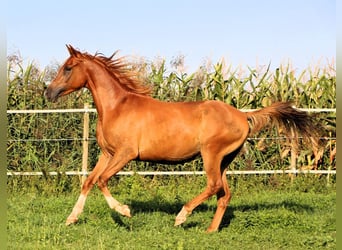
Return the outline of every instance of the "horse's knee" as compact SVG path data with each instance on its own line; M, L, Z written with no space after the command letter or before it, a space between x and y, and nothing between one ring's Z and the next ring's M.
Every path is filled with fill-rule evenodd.
M88 177L84 182L82 186L81 194L82 193L86 193L93 187L95 183L93 183L93 179L92 179Z
M106 187L107 187L107 182L109 182L104 180L100 177L97 182L97 185L100 189L101 190Z

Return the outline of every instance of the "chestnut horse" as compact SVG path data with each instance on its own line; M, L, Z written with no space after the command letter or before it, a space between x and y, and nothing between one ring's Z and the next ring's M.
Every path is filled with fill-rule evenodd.
M142 83L136 75L129 71L127 66L121 58L108 57L98 54L92 55L78 51L71 46L67 45L70 56L60 68L56 77L47 88L45 95L51 101L56 101L59 97L80 89L84 87L89 89L94 100L98 114L98 119L96 137L102 152L97 164L84 183L79 197L71 213L66 220L67 225L75 223L83 210L88 193L96 182L110 207L125 216L131 216L129 207L118 202L110 193L107 186L109 178L119 172L129 161L134 160L161 162L177 162L190 159L197 155L202 157L207 178L207 185L204 191L192 200L184 205L175 220L175 225L181 225L195 208L210 197L216 194L217 198L217 209L211 224L206 231L210 232L218 230L220 224L231 197L231 193L228 186L226 175L227 166L237 155L249 135L260 130L267 125L272 124L282 127L284 131L292 135L298 131L305 137L311 137L315 130L309 115L292 107L290 103L284 102L275 103L268 107L256 111L244 113L225 103L218 101L179 102L163 102L150 97L151 89Z

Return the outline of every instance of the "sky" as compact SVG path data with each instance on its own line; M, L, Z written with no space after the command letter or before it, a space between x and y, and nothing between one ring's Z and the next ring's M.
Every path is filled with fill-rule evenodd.
M234 66L245 65L251 66L271 64L273 68L290 61L294 68L301 70L319 62L323 64L336 58L336 2L331 0L289 0L285 1L257 0L211 0L135 1L131 0L119 1L101 0L93 1L85 0L81 1L61 0L56 1L36 0L24 1L12 0L7 2L7 16L6 33L8 55L18 51L26 61L33 61L43 68L55 61L62 63L69 56L64 44L70 44L84 52L94 53L99 52L109 56L116 50L120 50L120 55L137 56L152 61L157 58L164 58L168 64L177 55L184 55L186 68L192 72L209 60L215 63L224 58L225 62Z

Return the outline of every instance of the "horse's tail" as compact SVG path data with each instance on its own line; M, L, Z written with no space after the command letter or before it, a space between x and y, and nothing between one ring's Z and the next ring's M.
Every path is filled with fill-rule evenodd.
M315 145L313 145L316 149L319 145L319 127L317 127L312 116L310 116L307 112L301 111L293 107L291 102L278 102L259 110L246 113L250 126L250 130L249 135L259 131L264 127L268 125L275 125L284 132L287 136L296 140L298 139L298 134L301 134L305 140L309 141Z

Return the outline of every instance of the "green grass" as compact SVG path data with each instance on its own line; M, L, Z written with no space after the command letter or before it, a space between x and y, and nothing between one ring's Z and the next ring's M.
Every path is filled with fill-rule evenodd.
M298 176L292 183L287 176L262 176L229 178L233 195L231 203L224 216L219 232L210 234L204 233L210 223L216 208L216 199L212 198L198 207L181 228L173 226L175 217L184 203L199 193L205 185L205 177L171 177L145 178L138 176L113 178L110 184L113 195L120 201L129 205L132 211L133 218L125 218L110 210L97 187L89 195L84 211L77 224L67 227L63 224L76 201L79 191L75 186L67 191L61 191L53 179L36 181L32 177L30 182L23 180L24 188L13 178L8 178L8 226L8 249L239 249L336 249L336 185L334 181L328 187L325 176ZM71 185L65 182L61 185Z

